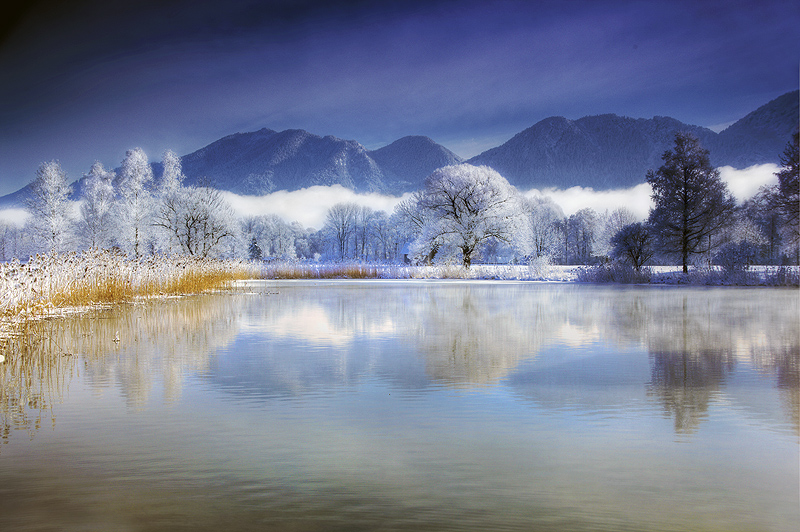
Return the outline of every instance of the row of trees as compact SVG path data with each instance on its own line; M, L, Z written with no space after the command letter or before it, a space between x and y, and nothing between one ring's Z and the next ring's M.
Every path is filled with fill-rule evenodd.
M494 262L522 261L544 257L563 264L590 264L610 258L623 261L638 269L650 261L681 264L685 270L698 261L800 262L798 226L798 137L796 133L782 157L778 186L764 188L754 197L739 205L709 161L709 154L691 134L677 134L674 147L663 155L663 166L647 174L655 206L647 220L637 220L627 208L601 214L588 207L568 216L548 197L526 198L493 169L465 164L439 168L426 179L424 188L398 204L392 214L352 203L340 203L329 209L323 229L316 231L269 214L238 219L219 191L208 187L186 186L179 157L169 150L162 156L163 173L158 180L141 148L128 151L117 175L97 161L81 181L79 212L75 211L66 177L57 162L42 163L31 189L30 222L22 233L8 226L0 227L0 259L20 256L27 234L30 251L69 250L85 247L118 247L133 257L156 253L238 257L265 260L355 260L369 262L396 262L406 260L421 263L460 261L466 267L479 260Z
M395 215L411 242L410 251L416 261L429 263L442 256L449 260L457 255L466 268L479 257L492 258L500 247L507 256L519 260L546 255L562 263L590 263L608 257L629 263L638 270L654 257L661 263L679 263L686 273L690 264L704 261L724 264L743 263L800 262L800 239L798 235L798 134L794 135L781 159L778 185L764 188L753 198L739 205L710 161L709 153L692 134L678 133L673 148L664 153L662 166L645 177L651 186L654 205L646 221L637 221L625 208L603 216L588 208L566 217L547 199L526 199L500 175L489 167L476 167L466 164L441 168L427 178L424 189L397 207ZM330 225L336 227L335 219L329 218Z
M183 254L201 257L224 254L231 238L237 233L237 222L232 209L224 200L220 192L210 187L184 186L180 159L173 151L167 151L163 158L163 173L157 183L145 153L138 148L127 152L118 175L97 161L80 182L81 199L77 213L70 198L72 192L65 173L56 161L44 163L38 169L36 178L31 185L28 209L31 215L25 230L20 234L7 227L3 228L3 258L8 258L9 247L19 248L25 236L29 236L28 251L66 251L89 247L107 248L116 247L135 258L154 253Z

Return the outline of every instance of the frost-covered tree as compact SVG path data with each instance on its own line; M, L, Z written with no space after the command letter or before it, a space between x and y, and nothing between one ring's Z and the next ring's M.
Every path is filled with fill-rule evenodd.
M594 252L594 246L598 231L599 217L594 209L588 208L584 208L571 215L567 221L567 246L569 249L569 253L574 263L585 264L590 263Z
M353 238L353 257L363 261L368 260L372 251L372 244L371 240L373 219L375 215L375 210L367 206L360 205L355 208L354 215Z
M371 233L373 237L375 258L381 261L387 261L396 259L399 249L399 239L397 218L391 216L384 211L377 211L373 217Z
M528 238L525 254L534 257L552 256L557 252L558 240L558 222L564 218L564 214L561 208L548 197L537 197L525 200L524 205L527 216L528 229L525 234Z
M624 227L637 222L637 218L631 210L624 207L620 207L609 213L608 211L599 217L599 229L595 244L595 254L601 256L610 256L612 247L611 239Z
M328 211L323 229L333 244L336 254L341 261L348 257L348 248L355 230L356 218L356 212L360 209L358 205L352 202L334 204Z
M424 239L420 238L426 225L433 221L433 213L421 207L422 191L416 191L408 198L401 201L396 205L393 215L398 222L397 226L401 242L405 245L410 243L414 249L414 255L416 259L427 264L432 263L444 240L440 237L436 239Z
M184 176L182 172L182 165L180 157L176 153L171 150L166 150L163 155L162 160L163 172L159 187L159 192L162 196L177 192L183 186Z
M24 233L23 229L19 226L15 224L0 220L0 261L7 261L12 259L21 257L23 249Z
M236 236L236 223L233 210L218 190L207 187L180 187L171 194L163 196L152 225L168 234L170 247L176 249L181 253L199 257L215 256L224 252L224 243Z
M37 171L37 176L31 185L31 195L27 206L32 216L30 222L32 231L39 245L48 251L64 251L71 245L74 232L74 225L70 215L70 205L69 196L71 189L67 182L67 177L57 161L52 161L41 164Z
M112 210L114 202L114 192L113 181L116 174L112 171L106 171L102 164L97 160L92 166L89 172L84 176L83 189L83 201L80 207L80 215L81 229L85 243L89 247L107 248L111 246L113 241L113 235Z
M522 226L524 212L521 206L521 197L513 186L497 172L489 167L461 164L440 168L427 177L419 202L420 207L429 213L418 240L423 248L429 248L441 241L460 250L463 266L469 268L481 247L493 239L511 245Z
M738 224L737 236L742 233L742 228L748 231L737 240L745 240L759 245L761 259L767 263L776 263L779 259L782 240L781 230L783 219L780 207L777 202L777 187L762 186L754 196L744 202L741 211L743 220Z
M153 195L151 190L153 182L153 172L146 155L140 147L127 151L121 166L118 185L119 203L117 214L118 240L124 250L137 259L144 254L146 245L151 237L151 221L154 209Z
M663 253L676 255L680 258L684 273L688 272L689 259L694 255L708 253L723 242L718 238L731 223L736 207L736 202L719 173L710 163L709 152L701 146L697 138L687 133L677 133L674 149L666 151L662 157L664 164L657 170L647 172L647 181L652 187L652 196L655 206L650 212L649 223L654 232L657 248Z
M156 191L154 206L154 221L152 225L159 240L159 247L168 252L182 250L180 238L176 236L180 231L185 221L186 207L191 195L183 186L184 178L180 159L172 150L168 150L163 153L162 162L163 172Z

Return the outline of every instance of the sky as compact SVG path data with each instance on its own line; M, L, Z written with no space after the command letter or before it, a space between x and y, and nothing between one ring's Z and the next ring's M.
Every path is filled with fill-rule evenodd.
M373 1L133 0L13 0L0 9L0 196L14 191L33 180L40 162L58 160L72 181L88 171L95 159L116 168L129 148L142 147L153 161L167 149L186 155L224 136L267 127L278 131L290 128L355 140L374 150L406 135L426 135L464 157L476 155L549 116L573 118L609 112L632 117L671 116L687 123L720 129L782 94L798 88L800 57L800 3L795 0L549 1Z

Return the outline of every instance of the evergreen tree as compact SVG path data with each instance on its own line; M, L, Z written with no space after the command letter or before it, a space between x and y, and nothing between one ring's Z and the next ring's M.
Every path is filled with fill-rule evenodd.
M652 196L655 206L650 212L649 223L653 229L658 251L667 254L674 254L680 257L684 273L688 272L688 264L692 255L709 252L721 243L718 238L721 231L731 224L736 208L735 200L720 177L719 172L711 165L708 151L701 146L697 138L687 133L678 133L675 138L675 148L664 153L662 157L664 164L656 171L647 172L647 182L652 186Z
M257 242L256 237L252 237L252 239L248 251L250 260L259 261L262 257L262 251Z

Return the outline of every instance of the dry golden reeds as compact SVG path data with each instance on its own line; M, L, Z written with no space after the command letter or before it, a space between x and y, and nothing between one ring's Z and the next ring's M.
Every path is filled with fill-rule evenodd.
M93 249L78 253L57 253L37 255L24 264L16 260L0 265L0 316L19 317L42 315L56 309L91 306L125 301L140 297L197 293L223 286L230 281L255 277L255 270L246 263L225 260L154 256L138 260L129 259L120 252Z

